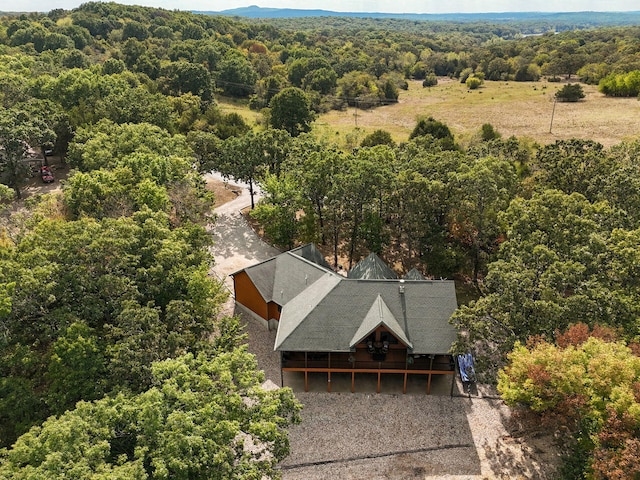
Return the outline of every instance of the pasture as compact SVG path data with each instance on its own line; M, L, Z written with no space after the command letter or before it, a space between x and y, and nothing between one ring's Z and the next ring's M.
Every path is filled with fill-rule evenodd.
M553 143L557 140L575 138L592 139L608 147L621 141L640 137L640 101L636 98L609 98L598 92L596 86L582 85L587 98L577 103L556 103L551 133L549 133L554 103L554 94L563 84L544 81L534 82L516 82L488 81L478 90L470 90L456 80L441 78L435 87L423 88L421 81L410 81L408 91L400 90L399 103L368 110L349 108L343 111L334 111L321 115L314 124L314 129L319 136L341 145L355 146L368 134L377 129L389 130L396 142L406 141L419 118L430 116L446 123L455 135L456 141L464 145L470 143L478 136L482 124L489 123L505 138L513 135L543 144Z

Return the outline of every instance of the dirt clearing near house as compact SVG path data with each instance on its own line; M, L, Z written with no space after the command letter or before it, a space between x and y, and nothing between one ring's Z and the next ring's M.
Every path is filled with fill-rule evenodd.
M242 190L242 187L220 180L220 179L208 177L206 180L206 189L214 193L215 202L214 209L233 200L234 200L239 196Z

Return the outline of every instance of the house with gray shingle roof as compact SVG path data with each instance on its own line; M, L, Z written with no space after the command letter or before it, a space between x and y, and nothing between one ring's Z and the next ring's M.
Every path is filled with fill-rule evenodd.
M351 374L354 391L356 373L378 373L378 392L382 374L404 374L405 392L408 375L419 375L427 379L427 394L430 389L432 375L452 375L455 370L450 348L457 334L448 321L457 306L454 282L447 280L427 280L416 271L401 279L374 253L353 267L346 278L332 271L315 246L306 245L232 274L237 303L278 328L274 348L281 353L281 371L303 372L307 389L309 373L327 373L329 387L332 374Z

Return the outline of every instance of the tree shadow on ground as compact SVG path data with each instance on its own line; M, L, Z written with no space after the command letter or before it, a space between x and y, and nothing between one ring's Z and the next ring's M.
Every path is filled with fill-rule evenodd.
M520 478L533 478L542 480L558 478L558 471L561 461L561 448L559 442L559 435L542 422L538 415L520 409L512 411L510 415L501 412L502 423L506 428L508 435L500 436L493 442L485 441L482 446L489 466L495 478L503 479Z

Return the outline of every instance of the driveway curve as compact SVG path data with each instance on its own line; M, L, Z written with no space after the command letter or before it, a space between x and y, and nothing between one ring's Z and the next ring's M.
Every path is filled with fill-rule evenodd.
M235 185L242 187L237 198L218 207L213 211L216 215L215 225L211 230L213 245L210 250L214 257L215 262L212 271L218 278L224 281L230 292L233 292L232 281L229 275L248 266L258 263L281 253L279 250L261 240L241 214L242 210L250 206L251 201L247 186L243 183L233 181ZM206 178L211 179L223 180L219 174L211 173L206 175ZM255 197L256 202L259 195Z

